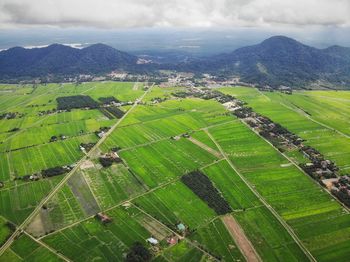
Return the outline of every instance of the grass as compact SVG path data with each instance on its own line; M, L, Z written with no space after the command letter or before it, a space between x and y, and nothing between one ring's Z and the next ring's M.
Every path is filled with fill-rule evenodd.
M131 169L140 179L145 184L150 188L155 187L161 184L169 181L186 173L206 165L214 162L216 158L206 151L195 145L191 142L185 139L181 139L177 141L173 140L165 140L148 145L131 149L126 151L121 151L120 155L127 163Z
M207 225L198 229L190 238L197 242L212 254L224 261L244 261L245 259L236 245L230 234L225 227L224 223L220 219L216 219Z
M158 261L156 262L163 261L188 261L192 262L199 261L210 261L209 257L202 252L198 249L190 245L185 241L180 242L180 243L173 246L165 251L161 256L157 257L154 261Z
M29 237L26 235L21 235L11 246L1 257L0 255L0 261L26 261L45 262L50 261L48 262L64 261L53 253L39 244L35 242Z
M244 209L252 207L261 205L261 203L258 199L241 179L236 173L229 165L226 161L221 161L218 163L210 166L204 169L205 174L209 177L214 184L217 189L222 193L224 197L229 203L234 210Z
M234 214L234 216L237 220L247 236L260 256L265 261L308 261L306 256L297 245L288 233L270 212L264 207L257 208Z
M53 247L72 260L77 261L109 260L118 261L122 261L132 244L136 241L138 241L146 245L146 238L150 237L151 233L143 226L141 221L142 217L139 210L131 207L127 209L120 207L106 213L112 218L112 222L104 225L95 218L93 218L56 233L54 233L44 238L43 241Z
M9 223L2 217L0 217L0 245L6 241L11 234L12 233L12 229L9 227L7 223Z
M54 177L56 178L45 179L40 181L23 184L9 189L0 190L0 214L16 224L18 224L24 220L34 209L43 197L48 194L53 187L60 181L61 177Z
M94 168L88 169L84 171L84 175L100 206L105 209L113 206L125 200L140 194L145 191L143 186L129 171L123 164L117 164L119 165L114 165L106 169L100 169Z
M180 182L175 182L167 186L159 189L151 193L136 199L133 202L155 218L171 228L176 229L176 224L182 222L192 230L210 221L215 216L215 212L211 209L190 190L185 185Z

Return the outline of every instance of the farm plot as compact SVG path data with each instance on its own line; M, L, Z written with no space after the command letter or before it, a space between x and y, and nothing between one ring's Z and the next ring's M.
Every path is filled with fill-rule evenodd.
M223 195L226 200L228 201L232 208L236 210L240 210L250 208L256 206L263 205L236 173L229 165L226 161L221 161L216 164L210 166L203 169L204 172L211 180Z
M26 183L18 186L0 190L0 215L4 217L17 224L21 222L33 211L36 206L41 200L59 181L62 177L53 177L55 178L45 179L38 181Z
M233 163L240 172L256 189L279 214L282 218L290 224L294 230L296 221L298 221L302 224L312 223L314 220L331 213L341 216L344 212L342 206L336 201L318 185L294 166L285 165L288 161L282 157L279 153L263 140L238 121L227 125L209 129L213 136L226 152ZM349 235L343 234L339 239L339 233L335 232L321 232L317 231L317 238L313 239L304 239L300 236L306 247L311 247L315 245L311 242L321 239L337 239L340 245L345 244L350 240ZM343 259L349 254L348 251L342 250L343 252L338 252L337 259ZM332 246L332 241L326 241L324 249L328 246ZM318 254L315 248L312 253L316 256ZM309 228L310 231L319 229Z
M42 124L45 125L57 124L75 122L73 121L88 120L97 120L95 121L107 120L107 119L100 111L96 109L92 110L84 110L76 109L68 112L62 112L55 114L47 116L48 117L43 120Z
M218 159L213 156L213 155L204 150L185 139L178 140L165 140L148 145L131 149L126 151L122 151L119 153L133 172L149 187L153 187L169 181L186 173L211 163Z
M0 246L6 241L13 231L13 228L11 224L2 217L0 217Z
M173 98L172 94L177 92L182 91L186 89L185 87L164 87L154 86L150 92L145 96L144 101L149 102L154 100L155 99L169 99Z
M35 218L29 228L33 228L33 231L38 235L43 235L78 221L81 219L94 215L100 211L100 209L85 180L81 173L76 173L68 180L67 184L63 186L61 190L57 192L49 202L41 210L39 216ZM41 221L41 230L36 230L35 224L40 223L37 221Z
M210 148L216 151L218 151L218 149L214 142L212 141L206 133L205 131L201 130L199 131L197 131L190 134L190 136L204 144Z
M220 219L216 219L205 226L198 228L194 234L190 238L201 245L206 250L207 250L216 257L224 261L244 261L245 259L229 233Z
M105 150L114 146L125 148L154 141L165 138L178 135L212 125L220 124L231 120L229 116L225 115L223 109L219 110L213 109L213 111L202 111L200 108L195 111L188 109L181 110L174 114L174 112L166 112L164 116L156 110L151 110L152 114L148 115L149 111L146 109L147 115L142 117L143 112L141 110L139 115L136 113L130 115L126 120L126 123L130 117L132 119L139 118L141 122L132 125L122 126L114 131L104 144L102 148ZM171 102L174 103L174 101L168 101L163 103ZM180 107L182 102L178 102ZM159 109L162 113L162 108ZM194 110L195 107L191 108Z
M26 116L26 117L10 119L4 119L0 120L0 133L14 134L12 133L15 133L10 130L23 129L30 127L34 125L43 119L42 117L36 116Z
M89 119L87 120L83 120L60 124L47 125L42 127L35 127L27 129L22 132L17 134L6 141L0 146L0 152L8 151L31 146L49 143L52 137L56 137L57 140L60 140L62 136L69 138L84 135L82 134L91 133L97 131L102 127L109 127L113 125L115 121L111 120L107 120L97 121L93 119Z
M176 230L177 223L183 223L191 230L192 230L208 222L215 216L215 212L211 209L190 190L185 185L178 181L161 188L134 200L133 203L134 203L156 219L160 221L167 226Z
M95 99L97 99L100 97L105 97L112 96L116 98L120 101L133 101L140 97L144 92L143 87L143 83L138 83L138 87L135 91L134 87L135 83L131 82L95 82L97 83L93 83L93 88L86 91L86 94L89 95Z
M120 164L114 165L106 169L98 169L95 167L90 168L83 171L84 175L100 206L104 209L109 208L127 199L135 196L145 191L144 187L124 165Z
M306 256L288 233L266 207L260 207L241 212L234 213L234 216L244 231L245 234L249 239L263 261L309 261Z
M212 258L205 254L200 250L191 245L187 242L185 241L181 241L181 242L167 249L159 256L154 259L155 262L159 262L174 261L178 262L183 261L193 262L200 261L212 261Z
M310 116L314 119L318 121L342 132L350 136L350 129L349 125L350 117L350 100L349 96L350 92L346 92L342 91L338 92L330 91L305 91L301 92L296 92L292 95L276 94L271 95L275 101L283 100L288 104L302 111Z
M214 101L208 100L205 101L200 99L190 98L184 99L177 99L167 100L164 102L155 105L149 104L140 106L132 112L121 126L150 121L173 116L180 115L186 113L190 113L201 121L207 123L208 125L217 123L224 122L229 119L228 115L222 106Z
M144 217L139 210L131 207L127 208L119 207L105 213L111 218L111 222L104 224L94 217L90 219L56 233L51 234L42 239L46 243L56 249L69 258L75 261L90 261L97 260L122 261L131 246L137 241L142 243L147 247L146 240L153 234L142 225Z
M11 172L12 176L21 176L35 173L50 167L69 165L75 163L83 156L83 152L79 148L80 143L93 143L97 141L97 136L94 134L89 134L53 143L46 144L13 151L6 153L0 153L1 162L9 161L9 166L1 171L4 172L1 177L8 177L8 172Z
M24 234L17 239L15 241L5 252L1 257L0 255L0 261L9 261L13 262L22 261L44 262L48 261L53 262L60 261L64 261L54 253L37 243L28 236Z

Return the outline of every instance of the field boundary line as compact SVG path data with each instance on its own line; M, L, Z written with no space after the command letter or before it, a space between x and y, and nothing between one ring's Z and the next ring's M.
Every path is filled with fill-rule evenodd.
M301 114L301 112L296 109L293 108L281 102L280 104L285 107L301 115L302 115L311 121L324 127L332 131L336 132L342 136L346 138L350 139L350 135L348 135L340 131L339 130L329 126L312 118L312 117L306 114Z
M66 257L62 254L56 250L49 246L45 243L37 239L36 239L31 235L29 233L25 231L23 231L25 235L27 235L29 237L38 244L43 247L50 251L50 252L54 254L62 259L67 262L71 262L71 260Z
M141 97L135 100L133 105L110 129L95 145L89 152L86 156L84 156L79 160L74 168L67 174L65 176L54 188L45 198L43 198L30 215L17 227L15 231L7 241L1 246L0 251L0 257L4 252L12 243L15 239L20 233L28 224L40 211L41 207L49 201L61 188L75 172L79 170L80 166L89 156L93 154L106 139L117 127L126 117L129 113L133 111L133 110L152 89L154 85L154 82L151 87L145 91Z
M310 252L304 245L298 237L294 232L292 228L287 224L273 208L260 194L260 193L256 191L256 189L252 187L245 177L240 173L232 162L227 156L226 152L223 150L221 146L215 139L208 130L205 130L205 131L212 141L215 143L219 150L223 155L226 159L228 163L231 167L238 175L241 179L256 196L275 217L286 230L296 243L310 260L312 261L316 261L316 260Z

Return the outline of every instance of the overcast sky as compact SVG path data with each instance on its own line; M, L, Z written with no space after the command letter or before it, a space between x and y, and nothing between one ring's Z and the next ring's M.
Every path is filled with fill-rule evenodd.
M110 28L116 29L120 28L151 27L255 27L263 27L286 26L290 27L311 26L323 26L350 27L350 0L0 0L0 28L38 27L49 26L68 28L77 27Z
M172 49L195 53L215 53L232 50L239 47L258 43L270 36L277 35L286 35L313 46L323 48L334 44L346 46L350 46L350 0L0 0L0 50L15 46L41 46L56 43L78 43L86 45L93 43L101 42L126 51Z

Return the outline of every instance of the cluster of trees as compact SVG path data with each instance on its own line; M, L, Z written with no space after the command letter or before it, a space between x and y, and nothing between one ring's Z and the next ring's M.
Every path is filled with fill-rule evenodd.
M105 109L111 114L117 118L121 118L125 113L120 109L117 107L109 107Z
M57 100L58 106L58 110L70 110L76 108L98 108L99 106L99 104L89 96L79 95L75 96L59 97L55 100Z
M103 167L109 167L114 163L120 163L123 161L119 158L105 157L101 157L100 156L99 161Z
M17 112L6 112L8 113L4 113L0 115L0 120L5 119L13 119L17 117L20 118L24 116L24 114L21 114Z
M58 167L49 168L45 170L41 170L43 171L41 172L43 177L45 178L46 177L51 177L61 175L67 173L69 170L68 169L63 167L57 166Z
M118 119L122 117L125 113L122 110L115 106L111 106L109 107L102 107L99 109L104 115L110 119L118 118Z
M135 242L130 249L126 257L126 261L129 262L143 262L150 261L152 257L152 255L150 252L147 248L143 246L143 244L139 242Z
M227 201L223 198L219 192L212 183L208 177L201 172L197 170L189 173L181 177L182 182L187 186L211 208L219 215L224 215L222 214L230 213L232 210L230 206Z

